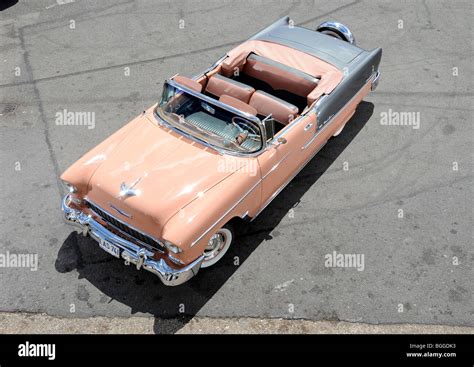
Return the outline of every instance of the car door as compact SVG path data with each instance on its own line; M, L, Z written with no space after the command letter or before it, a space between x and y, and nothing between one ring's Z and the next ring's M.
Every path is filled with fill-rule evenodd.
M302 148L312 137L316 128L316 121L315 117L306 116L295 120L277 134L272 142L258 158L261 171L262 183L261 181L262 195L262 199L261 210L267 206L271 201L289 182L299 171L304 162L307 155L307 150Z
M317 119L314 111L312 111L308 114L304 129L305 133L305 140L301 147L301 154L302 166L309 162L326 143L330 136L329 131L322 131L324 127Z

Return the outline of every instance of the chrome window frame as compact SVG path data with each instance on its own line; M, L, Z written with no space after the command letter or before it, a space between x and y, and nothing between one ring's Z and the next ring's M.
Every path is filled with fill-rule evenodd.
M248 120L254 122L260 130L262 141L262 146L256 151L247 153L228 150L218 147L206 141L184 131L174 126L165 120L158 114L157 110L159 107L159 102L154 110L154 115L158 122L162 122L168 127L180 133L213 149L224 155L225 154L248 157L250 157L258 155L265 150L267 146L266 131L262 122L258 117L239 110L233 107L223 103L202 93L197 92L178 83L171 79L167 79L163 87L167 84L176 88L180 89L197 98Z

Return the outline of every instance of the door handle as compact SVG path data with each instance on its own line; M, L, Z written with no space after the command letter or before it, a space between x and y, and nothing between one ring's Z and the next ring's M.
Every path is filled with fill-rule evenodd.
M276 141L273 142L274 147L277 148L281 145L287 143L287 139L283 137L278 138Z
M313 123L309 123L304 127L304 131L308 131L313 125Z

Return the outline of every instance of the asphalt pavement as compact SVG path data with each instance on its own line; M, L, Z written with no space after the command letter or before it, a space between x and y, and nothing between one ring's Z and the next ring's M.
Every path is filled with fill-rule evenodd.
M472 3L468 1L237 1L99 1L38 0L18 2L0 12L0 159L1 179L0 202L0 254L38 254L38 269L0 267L0 311L36 313L65 317L125 317L133 315L190 320L195 316L209 318L277 318L335 322L342 321L375 324L419 324L474 326L472 123ZM287 14L298 24L312 29L325 20L337 20L351 27L358 45L366 49L383 48L379 89L367 96L341 135L331 140L256 221L243 228L238 241L221 265L205 270L182 287L166 288L152 274L134 269L100 250L93 240L79 236L63 222L59 206L64 190L57 179L61 172L82 155L159 99L163 80L175 74L194 75L265 26ZM364 254L364 269L325 267L326 254ZM94 113L95 126L58 126L56 117L64 111ZM413 118L408 125L386 124L399 116Z

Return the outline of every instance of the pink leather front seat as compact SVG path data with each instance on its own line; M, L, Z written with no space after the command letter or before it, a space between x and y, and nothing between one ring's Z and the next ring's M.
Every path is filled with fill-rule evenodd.
M198 82L192 79L188 78L184 76L179 75L173 78L173 80L179 84L180 84L186 87L199 93L202 91L202 85Z
M298 109L296 106L262 91L256 91L252 96L249 102L250 106L254 107L257 111L259 115L263 116L267 116L271 113L273 119L278 122L285 125L289 124L296 117L298 113Z

